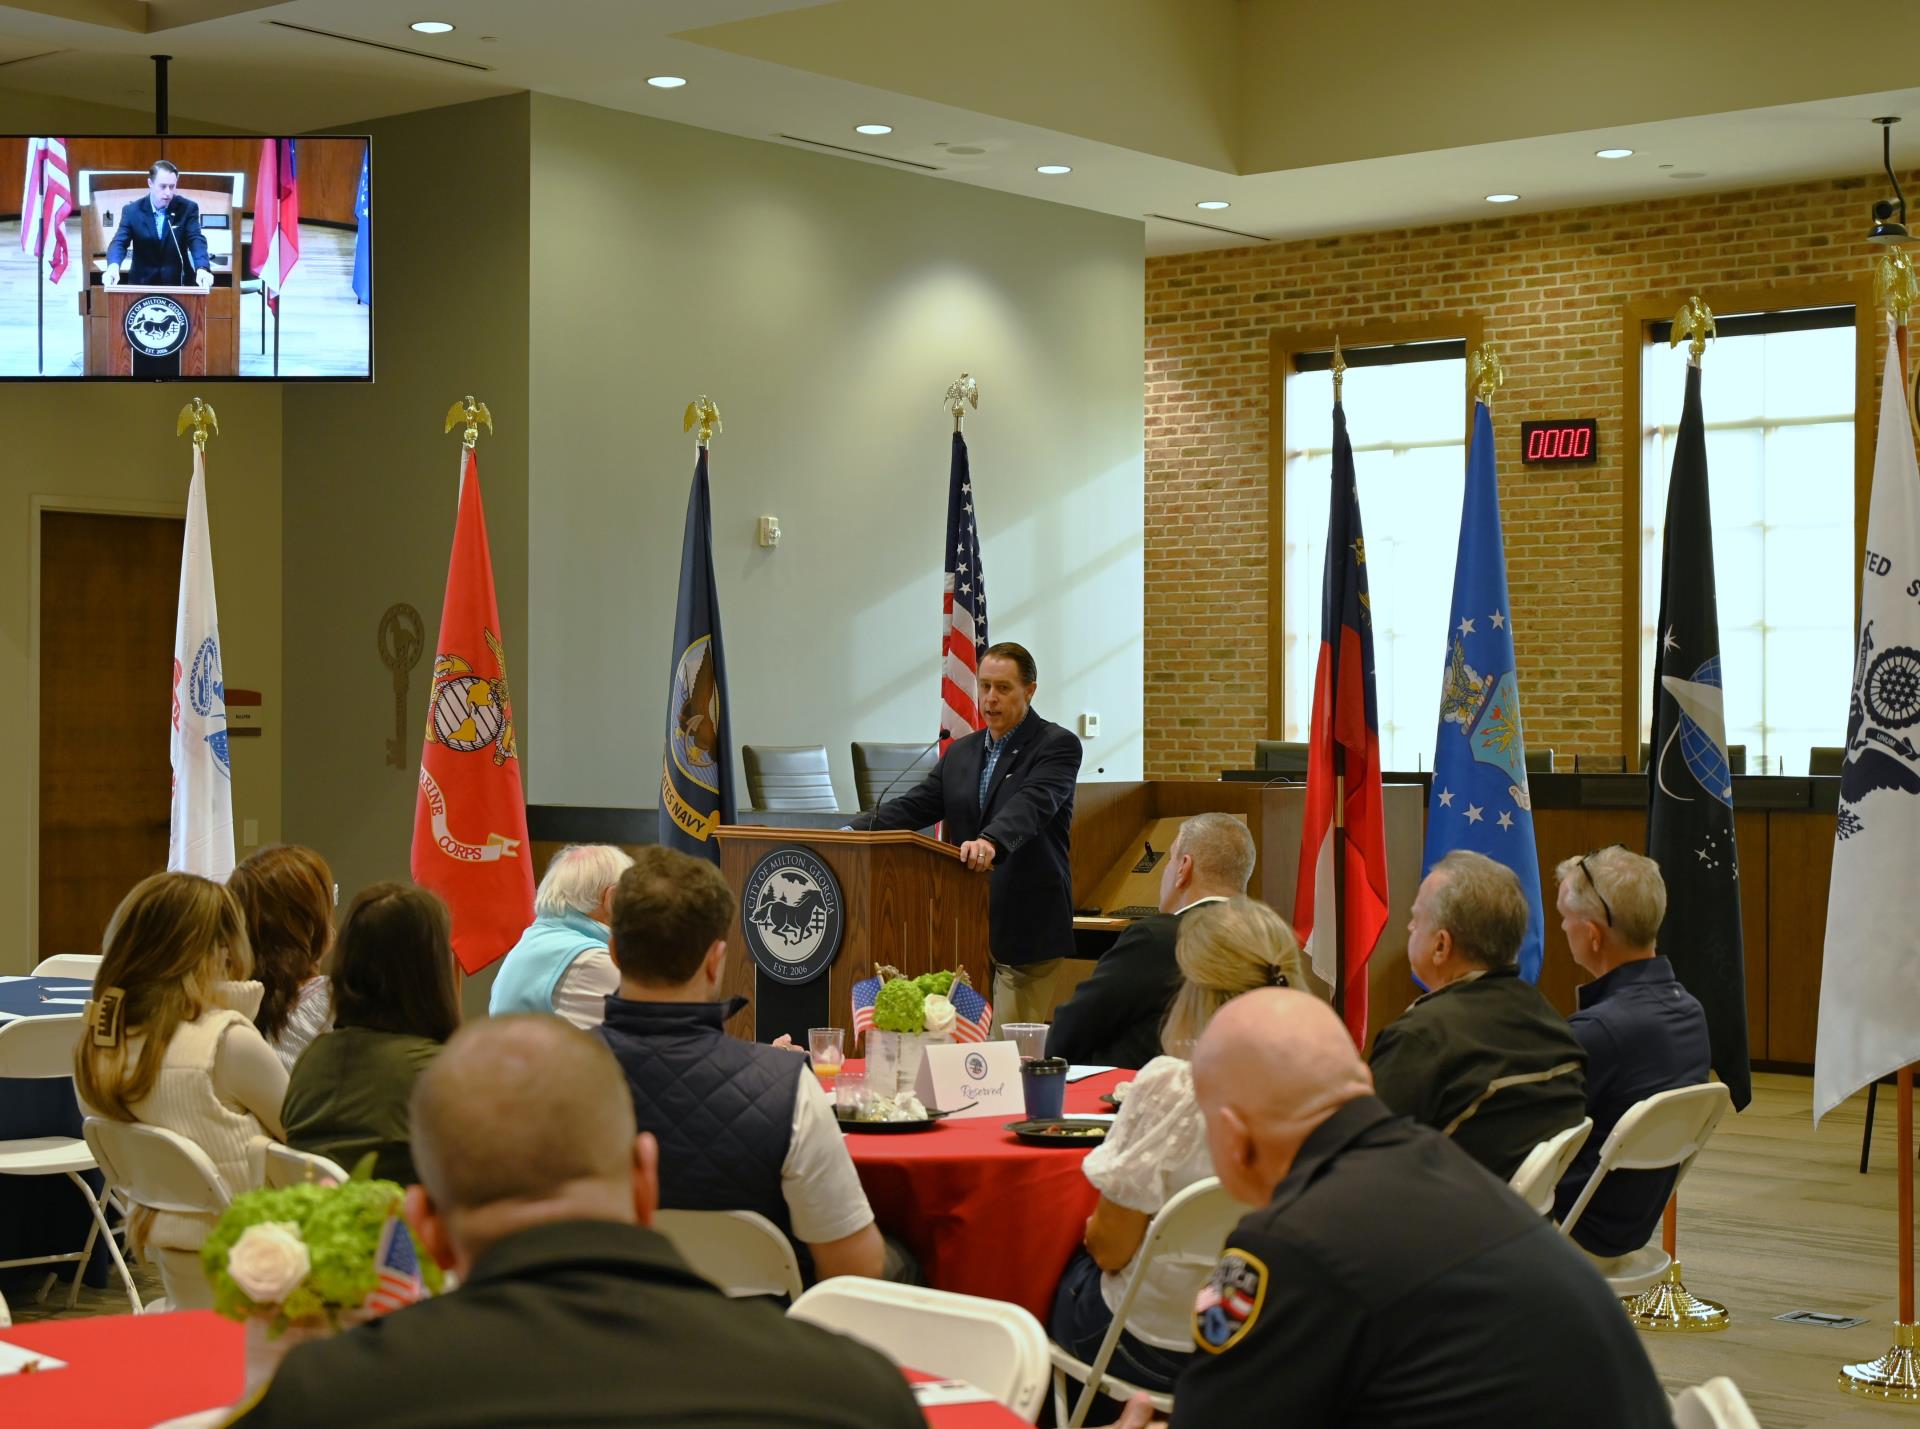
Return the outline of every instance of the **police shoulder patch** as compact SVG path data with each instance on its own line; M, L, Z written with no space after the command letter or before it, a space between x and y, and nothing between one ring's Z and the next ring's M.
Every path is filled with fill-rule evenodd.
M1227 1248L1209 1279L1196 1298L1193 1319L1194 1336L1198 1347L1216 1355L1236 1345L1253 1328L1263 1303L1268 1281L1268 1269L1259 1258L1240 1248Z

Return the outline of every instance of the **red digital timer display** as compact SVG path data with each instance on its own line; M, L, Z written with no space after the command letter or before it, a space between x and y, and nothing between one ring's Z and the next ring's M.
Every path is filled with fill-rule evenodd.
M1563 420L1522 422L1522 464L1560 463L1593 464L1597 462L1597 419L1564 419Z

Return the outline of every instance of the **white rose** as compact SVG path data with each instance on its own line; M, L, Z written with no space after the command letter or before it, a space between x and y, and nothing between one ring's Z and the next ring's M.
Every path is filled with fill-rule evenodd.
M954 1028L957 1014L953 1003L946 995L930 994L924 999L924 1025L926 1033L933 1036L942 1036L951 1034Z
M245 1230L228 1253L227 1268L237 1285L257 1305L278 1305L301 1284L310 1270L310 1255L296 1224L284 1222L267 1222L254 1225Z

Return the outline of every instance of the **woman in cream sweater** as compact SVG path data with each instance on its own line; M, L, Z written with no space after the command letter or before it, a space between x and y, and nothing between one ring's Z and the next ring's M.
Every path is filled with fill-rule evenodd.
M161 1127L186 1137L208 1155L229 1194L238 1195L263 1183L265 1143L282 1136L281 1106L287 1083L286 1068L253 1023L263 988L249 979L253 963L241 909L227 888L195 875L172 872L153 875L133 887L109 922L87 1026L75 1053L76 1090L87 1114ZM199 1264L198 1249L213 1225L213 1218L135 1208L129 1244L159 1263L168 1298L181 1309L212 1304Z

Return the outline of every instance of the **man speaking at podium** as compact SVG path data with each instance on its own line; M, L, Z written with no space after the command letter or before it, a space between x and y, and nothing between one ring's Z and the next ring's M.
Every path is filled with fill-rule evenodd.
M992 993L994 1019L997 1023L1046 1021L1059 960L1073 952L1070 832L1081 746L1074 734L1031 711L1038 673L1031 653L1016 643L989 646L978 663L978 699L986 727L954 740L925 780L909 792L853 819L852 828L916 830L942 820L945 841L956 844L968 869L990 873L989 943L994 965Z
M110 287L118 284L124 270L130 283L138 285L185 286L190 282L204 289L214 285L198 204L177 195L178 169L167 160L157 160L148 170L149 196L123 206L118 229L108 249L103 283Z

